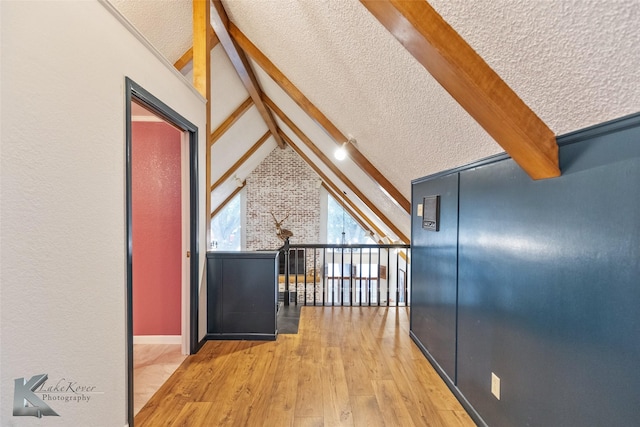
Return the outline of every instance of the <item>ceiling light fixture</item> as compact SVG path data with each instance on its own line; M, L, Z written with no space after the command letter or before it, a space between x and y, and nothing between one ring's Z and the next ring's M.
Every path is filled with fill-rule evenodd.
M340 161L344 160L347 156L346 145L348 143L344 142L339 148L335 150L334 155L335 158Z
M350 137L347 142L342 143L340 147L334 152L334 156L337 160L341 161L347 158L347 151L346 147L348 143L353 144L355 145L356 141L355 138Z

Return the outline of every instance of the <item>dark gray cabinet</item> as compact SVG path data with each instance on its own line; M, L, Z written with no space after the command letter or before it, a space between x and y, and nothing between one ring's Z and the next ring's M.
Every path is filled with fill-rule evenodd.
M207 252L207 339L275 340L277 335L277 252Z

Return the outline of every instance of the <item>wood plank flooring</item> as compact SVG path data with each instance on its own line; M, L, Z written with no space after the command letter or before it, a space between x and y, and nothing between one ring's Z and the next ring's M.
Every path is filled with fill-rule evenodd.
M189 356L135 417L135 427L162 426L250 426L365 426L414 426L463 427L475 425L471 419L409 337L409 308L343 307L302 307L298 335L279 335L276 341L268 342L243 341L211 341L206 343L197 355Z

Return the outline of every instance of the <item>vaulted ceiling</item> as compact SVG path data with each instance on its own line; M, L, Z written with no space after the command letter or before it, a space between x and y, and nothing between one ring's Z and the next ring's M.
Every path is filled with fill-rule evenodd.
M410 231L409 201L411 180L474 161L507 150L530 175L537 178L554 177L552 154L555 136L640 111L640 41L637 28L640 17L640 3L636 0L475 0L384 1L354 0L228 0L216 3L211 17L218 34L212 34L211 69L211 211L222 204L246 177L278 144L293 148L315 169L329 188L380 237L407 242ZM113 5L170 61L191 80L192 66L189 48L193 45L192 0L162 1L110 0ZM234 44L239 56L246 55L245 70L255 75L255 93L242 82L248 80L232 51ZM348 159L338 162L333 157L334 149L350 138ZM215 22L227 15L230 23Z

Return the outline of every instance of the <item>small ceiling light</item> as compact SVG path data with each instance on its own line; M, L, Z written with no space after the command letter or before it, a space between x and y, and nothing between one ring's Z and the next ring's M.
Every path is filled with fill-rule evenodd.
M340 161L344 160L347 156L346 145L348 143L344 142L339 148L335 150L334 155L335 158Z
M334 153L335 158L340 161L344 160L347 156L348 153L346 148L347 144L351 144L355 146L356 142L357 143L356 139L349 135L348 141L344 142Z

